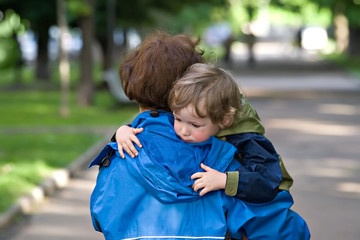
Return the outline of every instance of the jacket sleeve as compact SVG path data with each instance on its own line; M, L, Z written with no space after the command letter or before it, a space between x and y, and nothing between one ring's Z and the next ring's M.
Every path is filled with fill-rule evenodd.
M253 203L259 203L271 201L275 197L279 190L279 186L282 179L281 169L279 163L279 157L271 142L262 134L254 133L243 133L241 134L235 134L226 136L227 141L235 146L238 150L242 166L237 169L238 179L237 191L233 195L241 200ZM232 174L228 174L228 176L235 176Z

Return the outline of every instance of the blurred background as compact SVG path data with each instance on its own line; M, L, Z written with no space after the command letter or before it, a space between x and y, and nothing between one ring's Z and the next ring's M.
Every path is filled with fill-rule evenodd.
M5 214L21 196L32 193L33 189L57 170L66 167L95 144L111 135L120 124L128 123L138 110L137 105L127 100L122 91L117 74L117 68L126 54L141 43L142 39L155 30L163 30L173 34L185 33L201 39L201 46L208 60L230 70L258 111L268 129L268 133L276 148L286 156L285 160L299 185L294 185L295 207L309 221L316 240L329 238L360 239L360 171L359 156L360 84L360 0L137 0L34 0L30 1L10 0L0 0L0 216ZM87 227L75 239L92 239L83 232L93 231L87 213L87 203L85 199L71 214L80 213L80 207L85 207L85 222L68 214L78 222L86 223ZM88 182L76 186L73 195L80 190L87 200L96 177L92 174ZM7 223L5 230L0 230L0 239L10 239ZM314 169L322 176L321 180L309 174ZM64 240L66 230L56 235ZM344 204L344 211L332 211ZM330 189L331 194L319 193L325 189ZM348 194L343 198L328 198L332 196L339 197L343 193ZM334 171L341 165L344 172ZM43 239L33 232L34 239ZM44 239L56 239L48 234ZM22 209L25 214L34 211ZM36 196L41 200L47 196ZM22 235L29 240L30 235ZM312 198L307 197L310 191Z
M206 1L198 0L190 1L142 0L126 1L108 0L104 1L90 0L45 1L37 0L27 2L12 0L0 0L0 27L1 53L0 64L1 70L13 70L13 74L4 75L1 82L2 86L12 84L27 84L30 78L36 82L48 82L64 81L69 71L68 67L63 67L58 76L53 72L59 72L59 64L70 65L78 72L78 79L71 83L79 89L78 103L82 105L91 105L95 87L100 84L103 76L93 75L91 70L96 69L101 73L117 67L123 55L140 43L144 36L156 29L166 30L172 34L183 33L202 38L203 47L209 55L230 64L235 54L237 59L247 59L250 64L258 58L273 56L297 57L310 54L318 54L330 58L358 57L360 53L360 24L358 16L360 4L358 0L341 1L329 0L299 0L295 1L281 0L212 0ZM258 57L256 53L262 53Z

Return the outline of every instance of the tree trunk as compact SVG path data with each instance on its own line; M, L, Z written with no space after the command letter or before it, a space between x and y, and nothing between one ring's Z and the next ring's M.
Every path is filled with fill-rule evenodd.
M63 117L68 117L70 113L69 106L69 93L70 89L69 85L70 79L70 68L68 56L67 52L64 48L64 43L67 32L66 11L66 0L57 0L57 10L58 24L60 31L60 35L59 48L60 52L59 63L59 69L61 85L61 96L60 115Z
M249 22L247 32L245 38L248 49L248 54L247 65L252 68L253 67L255 66L256 62L255 54L254 50L254 46L256 43L256 37L253 32L252 25L252 21L254 20L255 8L252 6L248 5L246 8L248 16Z
M85 0L91 9L91 13L87 16L83 16L80 21L82 32L83 46L81 51L80 64L80 80L78 90L77 99L77 103L81 106L88 106L93 104L94 94L94 90L93 73L92 75L93 67L92 44L93 43L94 35L94 1L92 0Z
M49 37L48 32L49 27L45 24L38 29L38 50L37 54L36 75L36 79L39 81L49 81L50 74L49 70L48 57L48 50L47 46Z
M360 55L360 28L358 27L351 27L350 30L349 46L348 51L350 56L355 56L359 57Z
M334 32L336 44L336 51L339 53L344 53L347 51L349 43L349 30L348 21L346 17L341 13L337 13L334 18L334 24L335 30Z
M115 27L116 15L116 11L115 13L116 7L116 1L114 0L107 0L107 17L106 21L107 27L107 38L105 51L104 56L104 70L112 69L114 60L114 45L113 36Z
M15 54L16 54L16 59L14 69L14 74L15 84L18 85L22 84L22 74L23 62L24 64L21 54L20 43L19 43L17 34L15 32L13 35L14 42L16 45L16 50L17 50Z
M125 26L125 28L123 28L123 43L121 47L120 48L120 56L122 57L126 55L128 51L128 30Z

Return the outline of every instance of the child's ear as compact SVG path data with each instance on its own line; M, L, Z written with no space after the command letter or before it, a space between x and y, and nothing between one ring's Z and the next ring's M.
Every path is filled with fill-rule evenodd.
M223 119L221 124L221 128L225 128L231 125L232 121L232 119L233 119L231 115L227 114L226 114Z

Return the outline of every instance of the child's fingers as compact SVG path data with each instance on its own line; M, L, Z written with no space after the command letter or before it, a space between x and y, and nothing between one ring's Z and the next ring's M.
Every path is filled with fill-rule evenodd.
M197 179L202 177L203 175L203 173L201 172L196 172L198 173L194 173L191 177L191 180Z
M123 150L127 153L132 157L132 153L126 144L125 146L124 144Z
M137 156L138 156L138 152L135 147L132 141L134 140L129 141L131 140L127 141L127 145L133 155L132 157Z
M209 167L202 163L200 165L203 170L207 172L208 171L214 170L213 169Z
M123 147L126 152L133 158L135 157L137 152L132 143L128 144L124 144L124 145ZM135 154L133 150L135 150L136 153ZM129 146L130 145L132 146Z
M142 132L143 130L143 128L133 128L133 131L135 135Z
M123 152L123 148L122 147L118 147L118 151L121 157L124 158L125 158L125 156Z
M202 183L199 179L197 180L196 180L192 186L193 190L196 192L197 192L201 189L205 187L204 183Z
M134 135L130 137L132 142L134 142L138 147L142 148L142 145L139 140L139 139Z
M200 191L199 196L203 196L210 191L210 189L204 188Z

